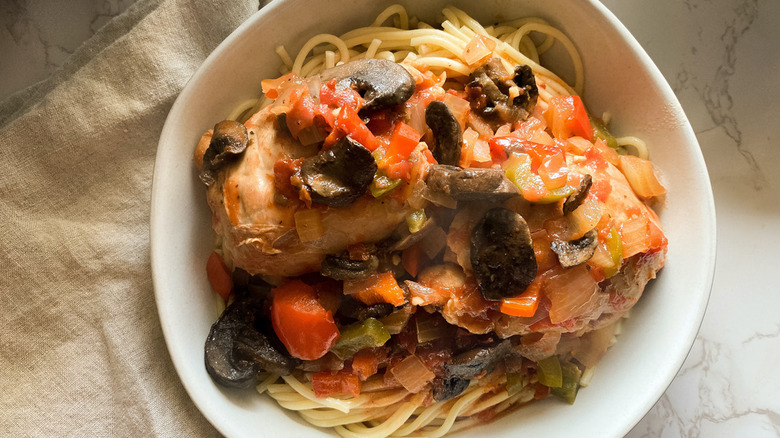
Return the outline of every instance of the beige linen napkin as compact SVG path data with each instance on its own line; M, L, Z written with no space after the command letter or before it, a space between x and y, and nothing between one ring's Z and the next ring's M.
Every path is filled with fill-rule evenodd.
M170 361L159 324L150 275L149 222L152 173L158 138L170 107L186 81L218 43L259 8L256 0L187 1L183 0L141 0L103 28L73 56L67 65L50 79L0 103L0 319L0 436L210 436L217 435L187 396Z

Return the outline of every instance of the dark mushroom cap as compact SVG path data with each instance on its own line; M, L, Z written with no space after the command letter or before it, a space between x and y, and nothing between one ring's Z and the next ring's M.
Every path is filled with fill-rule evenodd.
M200 179L208 186L212 185L216 179L216 174L219 169L236 157L244 152L248 144L248 133L246 127L237 121L227 120L215 124L212 137L209 146L204 154L203 161L203 166L199 175Z
M380 59L362 59L343 64L324 71L319 75L323 82L327 82L333 79L337 79L336 86L341 89L350 87L356 90L367 101L363 109L374 110L390 107L406 102L412 95L415 89L415 80L405 68L392 61Z
M433 101L426 107L425 114L425 121L432 131L435 141L431 148L432 154L439 164L450 165L458 165L460 159L462 144L462 131L460 125L446 104L440 101Z
M458 167L445 165L432 165L429 170L426 180L426 185L429 190L447 195L456 200L471 201L489 201L500 202L520 194L518 187L509 180L502 169L482 168L475 168L463 169Z
M453 377L449 378L437 378L432 381L432 393L434 401L440 402L454 398L463 392L470 384L470 380L458 377Z
M533 110L538 99L538 90L533 73L530 67L526 65L517 66L513 74L509 78L499 58L492 58L487 62L470 74L466 90L473 110L491 122L511 123L527 118ZM510 100L509 96L511 87L518 87L519 95Z
M346 294L343 298L336 314L337 317L343 319L351 319L359 321L362 321L369 318L382 318L392 313L394 309L393 305L388 303L379 303L371 305L366 305Z
M336 280L357 280L365 278L376 272L380 261L376 255L370 255L367 260L354 260L350 258L348 251L338 255L327 255L321 265L321 274Z
M238 298L229 306L212 326L205 344L205 365L207 371L214 381L223 386L243 388L250 387L256 382L258 373L264 370L279 374L287 375L297 366L298 360L273 346L270 337L257 329L254 325L262 306L262 299L253 295Z
M498 364L508 356L520 354L511 346L510 340L505 340L496 345L481 347L456 355L450 362L445 364L445 378L453 378L470 379L484 372L489 373L493 371Z
M586 262L592 257L598 244L598 235L595 229L591 229L582 237L578 239L570 241L553 240L551 243L551 249L557 256L562 267L567 268L573 267Z
M471 253L470 255L475 277L483 297L488 300L497 300L515 296L521 293L529 286L536 276L537 268L529 227L521 215L499 206L488 211L472 231Z
M592 183L592 178L590 174L585 174L575 192L567 197L563 205L563 214L567 215L572 212L581 205L587 196Z
M374 178L377 168L376 162L370 152L359 143L347 136L342 138L331 148L303 161L301 168L301 176L305 187L314 202L335 207L350 205L365 193Z

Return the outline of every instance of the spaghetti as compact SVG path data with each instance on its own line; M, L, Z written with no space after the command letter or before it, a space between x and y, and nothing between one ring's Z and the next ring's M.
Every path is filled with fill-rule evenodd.
M512 365L506 364L486 366L484 375L476 378L454 377L466 383L455 396L436 402L429 385L410 390L414 384L376 373L364 379L353 396L346 396L354 387L323 391L312 386L317 375L299 368L286 375L271 372L258 375L257 392L271 396L282 408L297 411L303 419L317 427L332 428L343 437L425 436L437 437L478 424L549 393L551 387L561 387L562 379L577 388L580 384L580 374L584 368L583 379L589 380L596 362L613 341L620 319L637 300L644 285L662 265L666 242L655 215L636 195L646 199L661 195L661 191L646 191L624 181L616 183L614 174L593 177L600 198L582 203L574 212L582 212L577 220L556 216L546 205L561 205L573 195L573 187L596 167L615 166L621 163L620 154L634 154L643 160L647 158L647 147L636 137L612 137L598 120L599 130L594 141L570 134L579 132L571 112L564 127L551 115L546 122L550 127L538 129L542 119L568 105L576 112L578 100L570 100L582 92L584 77L583 63L575 46L565 34L540 18L520 18L485 27L459 9L450 6L442 11L445 20L436 28L409 15L401 5L394 5L381 12L370 26L352 30L342 35L321 34L310 38L293 58L282 45L275 50L283 64L281 71L286 81L297 81L353 61L372 58L389 60L403 65L418 82L426 81L448 91L450 97L470 95L467 81L489 56L510 72L518 65L529 65L538 88L538 100L531 118L537 119L524 134L530 141L546 143L551 147L566 143L566 155L560 155L564 161L553 164L556 152L544 145L530 146L531 152L512 155L509 142L506 147L490 138L509 138L510 131L527 129L510 123L497 127L470 115L466 123L470 128L462 135L468 158L460 158L461 167L471 167L472 163L487 163L503 170L521 190L524 201L510 205L530 218L539 217L536 224L531 224L534 241L531 257L538 263L540 272L517 299L502 300L501 304L484 304L483 313L493 315L487 323L472 315L463 315L459 309L440 310L449 324L454 320L471 333L462 339L483 342L471 334L490 335L496 350L514 348L523 356ZM215 223L226 223L228 228L216 229L222 237L220 250L228 266L251 269L241 263L241 251L259 242L266 254L280 242L299 239L300 243L319 242L326 219L311 206L312 199L293 192L285 202L306 203L295 215L295 227L266 241L267 226L258 236L246 238L247 230L260 228L256 225L236 227L237 213L230 213L231 206L226 203L228 175L209 188L210 204L224 203L228 213L229 221L215 211ZM283 88L278 79L263 98L245 101L227 119L239 121L249 127L249 148L260 144L262 118L293 111L287 95L281 96L275 91ZM476 259L464 261L457 253L470 251L459 243L458 227L477 228L474 211L464 215L458 214L447 231L445 262L458 267L456 273L446 272L442 278L469 271ZM451 305L452 301L428 299L439 279L427 283L417 276L416 267L408 268L405 259L404 266L414 281L406 282L411 291L411 304L432 312ZM540 64L540 56L558 42L568 54L573 66L573 86ZM410 168L395 163L379 172L398 172L394 179L404 181L392 186L379 186L373 196L379 198L396 187L408 197L415 197L415 172L420 172L413 162ZM575 263L571 269L562 269L564 244L584 239L593 230L597 231L585 268L584 262ZM440 336L441 328L424 315L415 317L418 341L422 330L431 330ZM393 302L386 291L379 291L371 299L367 294L355 295L367 305ZM293 356L306 359L322 356L326 351L313 355L308 351L293 352L274 318L274 329ZM427 150L415 141L407 155L423 157ZM622 291L620 281L609 282L610 276L633 283L638 290ZM629 194L634 201L613 201L609 191ZM232 228L239 229L243 240L234 247L230 247ZM424 209L418 206L406 219L411 232L415 214L425 216ZM285 174L284 163L277 169L278 161L273 170L275 175L286 175L285 185L294 173ZM526 92L513 86L508 91L510 100ZM525 308L521 296L535 302L532 312ZM516 339L496 345L496 336ZM391 153L379 148L385 155L374 153L375 158L383 160ZM388 359L387 369L404 358ZM431 258L442 259L440 246ZM440 358L425 363L443 366ZM628 217L626 211L639 212L638 217ZM573 394L567 393L561 397L573 402ZM458 298L464 302L475 299L464 295ZM304 93L302 82L297 84L297 92ZM274 313L280 306L276 301L274 296ZM447 99L443 92L435 100ZM439 198L436 205L448 205ZM527 207L526 201L540 205ZM537 181L536 189L528 182ZM250 268L264 274L261 268ZM591 122L585 117L589 131ZM474 208L481 215L485 210ZM235 172L246 176L245 170ZM242 211L250 208L243 203ZM632 227L638 228L632 237ZM546 301L540 298L540 288ZM566 135L557 135L563 129Z

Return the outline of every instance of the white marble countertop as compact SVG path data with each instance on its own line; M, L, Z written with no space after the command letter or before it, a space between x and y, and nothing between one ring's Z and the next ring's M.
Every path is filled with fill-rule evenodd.
M780 159L780 122L780 83L777 79L780 68L780 3L776 0L602 0L620 18L654 60L678 96L695 130L709 169L715 197L718 223L718 261L709 307L690 355L670 387L646 417L629 433L628 437L780 437L780 375L775 368L780 355L780 289L773 279L773 270L780 268L780 258L773 251L780 246L780 235L772 229L780 224ZM64 8L63 3L44 0L0 1L0 99L43 79L57 69L76 48L108 21L131 5L135 0L73 0Z

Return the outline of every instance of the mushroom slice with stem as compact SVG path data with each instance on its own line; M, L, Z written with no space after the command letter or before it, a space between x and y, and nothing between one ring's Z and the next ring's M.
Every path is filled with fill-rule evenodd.
M341 138L333 147L303 161L301 168L301 175L304 186L311 196L312 201L334 207L346 206L353 203L364 194L373 180L377 169L377 165L370 151L348 136Z
M567 215L572 212L581 205L587 196L592 183L592 178L590 174L585 174L575 192L567 197L563 205L563 214Z
M513 73L509 78L504 67L498 58L493 58L470 74L466 90L473 110L492 123L513 123L521 119L525 119L532 113L538 99L538 89L532 69L527 65L520 65L516 67Z
M471 201L490 201L501 202L512 197L520 195L518 187L509 180L502 169L482 168L475 168L463 169L455 166L443 165L432 165L429 170L426 180L427 189L436 192L447 195L456 200Z
M326 70L319 75L323 83L336 79L336 87L342 89L352 87L366 100L364 110L374 110L394 106L405 102L413 95L415 88L415 81L411 74L402 66L394 62L382 59L362 59L343 64Z
M212 326L205 344L205 363L207 371L214 381L223 386L245 388L254 384L260 371L264 370L285 375L291 373L299 361L288 355L286 351L281 351L274 347L268 336L255 327L255 322L262 306L262 299L256 296L250 295L239 298L229 306Z
M460 125L450 110L444 102L438 101L433 101L426 107L425 114L425 121L432 131L435 142L431 147L431 151L434 157L439 164L450 165L458 165L460 158L463 139Z
M244 152L248 144L248 132L245 126L237 121L226 120L216 124L208 147L203 156L203 165L199 174L201 181L208 186L212 185L216 179L216 172L234 158Z
M598 235L595 229L591 229L582 237L578 239L570 241L553 240L551 243L551 249L557 256L562 267L566 268L570 268L586 262L592 257L598 244Z
M445 378L451 378L470 379L482 373L488 374L493 371L498 364L507 357L520 354L512 347L510 340L505 340L496 345L484 347L479 347L457 355L448 363L445 364Z
M471 251L470 258L476 280L483 297L488 300L497 300L515 296L521 293L532 283L538 271L529 228L525 220L517 213L502 207L497 207L487 211L483 218L476 224L472 231Z

